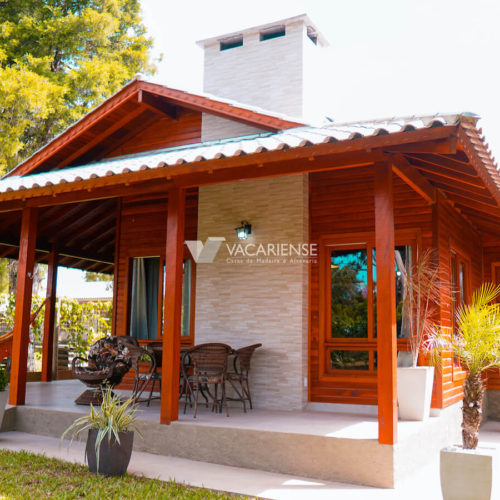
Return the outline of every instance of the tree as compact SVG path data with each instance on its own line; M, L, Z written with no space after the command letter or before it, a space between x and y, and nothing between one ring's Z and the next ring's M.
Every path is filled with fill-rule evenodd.
M86 271L84 277L85 281L88 282L109 282L113 280L113 275L105 273L101 273L89 271Z
M457 312L457 332L455 333L449 329L434 328L430 333L424 345L426 351L430 353L433 364L441 366L440 359L443 354L451 353L468 372L464 384L464 391L462 411L462 432L463 448L468 449L475 449L478 444L479 427L482 419L482 410L485 386L482 376L487 370L494 368L500 368L500 304L496 301L500 295L500 285L485 283L473 293L471 303L462 305Z
M155 71L148 58L152 42L145 34L145 28L141 22L139 0L3 0L0 9L0 171L9 170L89 111L118 90L138 72L149 73Z

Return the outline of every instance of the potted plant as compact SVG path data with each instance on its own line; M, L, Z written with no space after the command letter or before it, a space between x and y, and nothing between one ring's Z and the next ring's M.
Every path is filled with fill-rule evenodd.
M0 428L1 428L6 405L7 405L8 399L9 394L7 389L9 381L9 377L4 364L0 364Z
M492 302L500 295L500 287L486 282L475 292L469 305L463 304L458 311L456 320L457 332L435 328L426 340L425 348L431 355L431 359L434 364L438 364L442 353L451 353L468 372L464 382L464 392L462 410L462 446L453 446L441 450L441 485L444 499L458 500L468 498L479 500L491 498L492 476L495 450L482 448L477 449L479 429L482 418L482 410L485 387L482 375L488 369L500 367L500 304Z
M411 355L411 366L399 366L404 358L400 352L400 359L398 363L397 384L399 418L406 420L424 420L429 416L434 376L434 367L428 366L417 366L419 357L425 336L433 326L435 310L444 288L444 284L439 275L439 270L432 250L424 251L413 265L405 266L399 252L395 252L399 283L401 287L402 299L399 304L402 336L408 338Z
M133 397L123 401L108 388L103 391L103 397L100 410L96 410L91 404L89 414L78 419L63 433L61 440L70 433L72 440L77 437L83 432L88 430L86 449L86 457L91 472L107 475L121 475L126 472L130 459L133 445L134 431L138 431L136 417L137 406Z

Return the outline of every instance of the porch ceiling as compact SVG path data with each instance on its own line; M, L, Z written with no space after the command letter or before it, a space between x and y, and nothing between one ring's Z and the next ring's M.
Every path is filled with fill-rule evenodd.
M54 246L58 249L59 259L58 264L65 267L72 267L90 271L113 273L116 224L117 201L113 199L108 199L40 208L37 235L37 245L36 260L40 263L47 263L50 249ZM0 258L12 258L17 259L19 248L19 238L21 222L21 211L3 213L0 224Z
M11 176L0 180L0 208L4 213L27 206L45 206L82 200L80 217L94 209L99 212L95 202L83 201L91 197L103 199L130 195L136 188L165 193L172 181L188 187L219 182L368 165L378 161L389 161L397 156L404 163L417 190L421 187L425 198L432 202L432 191L439 189L485 238L500 240L500 176L484 138L476 127L477 116L459 115L413 117L342 124L330 123L322 127L298 127L278 132L180 146L105 160L81 166L22 176ZM102 236L112 234L110 215L105 227L98 216L95 226L97 240L105 246L87 247L88 253L111 262L111 241ZM17 230L20 216L6 215L7 225ZM50 243L54 238L41 233L42 244ZM78 236L69 250L80 249ZM46 208L44 212L52 213L57 210Z

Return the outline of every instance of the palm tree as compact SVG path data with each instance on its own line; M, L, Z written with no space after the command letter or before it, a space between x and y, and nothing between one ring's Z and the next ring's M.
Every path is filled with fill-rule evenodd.
M464 385L462 435L464 449L476 449L478 442L479 427L482 419L482 406L485 387L482 377L482 373L491 368L500 368L500 304L492 302L500 295L500 286L485 282L473 295L471 303L462 305L457 313L457 333L438 328L432 328L423 347L430 353L433 364L438 364L440 356L443 352L451 352L468 372Z

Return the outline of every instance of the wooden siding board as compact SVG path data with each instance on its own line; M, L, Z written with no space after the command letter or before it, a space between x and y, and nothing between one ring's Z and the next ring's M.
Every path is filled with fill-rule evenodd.
M321 235L375 232L373 167L361 167L355 170L326 172L310 174L310 237L312 243L318 243ZM320 337L319 322L319 264L312 264L310 271L310 327L309 354L310 400L317 402L368 404L377 404L376 375L360 380L356 377L341 381L337 380L328 385L319 379L319 341ZM432 209L423 198L398 177L393 174L394 214L396 231L408 229L419 231L422 248L432 246Z

